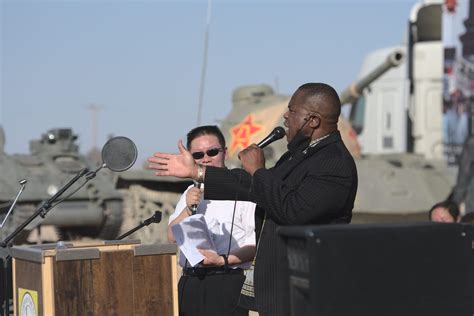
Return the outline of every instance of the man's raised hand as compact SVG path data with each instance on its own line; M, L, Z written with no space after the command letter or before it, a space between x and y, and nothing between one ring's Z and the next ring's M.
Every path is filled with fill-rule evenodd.
M195 178L197 173L196 168L196 164L191 154L184 146L181 140L178 142L179 154L173 154L156 152L153 156L154 157L150 157L146 160L150 163L148 166L149 169L154 169L157 176L173 176L181 178Z

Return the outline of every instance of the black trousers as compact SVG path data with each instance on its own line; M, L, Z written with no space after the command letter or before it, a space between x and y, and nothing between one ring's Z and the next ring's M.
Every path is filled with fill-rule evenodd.
M179 308L179 316L236 316L247 315L249 311L237 306L242 286L246 276L239 274L210 274L212 275L188 276L182 276L179 281L178 286Z

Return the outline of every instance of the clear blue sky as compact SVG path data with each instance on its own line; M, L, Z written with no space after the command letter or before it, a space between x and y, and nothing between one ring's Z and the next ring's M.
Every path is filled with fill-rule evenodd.
M1 41L0 52L1 123L6 133L6 149L8 153L28 152L28 142L54 127L71 127L78 134L81 151L85 152L92 147L91 112L86 108L90 103L102 106L98 119L98 145L102 146L110 134L128 136L136 142L142 160L156 151L176 151L176 144L196 122L200 73L203 56L203 43L206 20L207 1L108 1L104 0L48 1L0 0ZM277 77L279 93L291 94L300 84L311 81L328 82L340 92L357 76L363 57L372 50L401 43L404 39L410 10L415 0L331 1L213 1L207 74L202 124L216 124L227 115L231 108L231 93L237 86L258 83L275 84Z

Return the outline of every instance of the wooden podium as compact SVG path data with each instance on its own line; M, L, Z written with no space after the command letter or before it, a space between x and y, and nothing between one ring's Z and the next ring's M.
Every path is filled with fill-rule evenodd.
M12 247L11 252L13 259L13 291L15 315L39 315L47 316L62 315L178 315L178 308L176 258L177 246L170 244L141 245L136 241L105 241L100 244L82 245L66 243L67 249L56 249L56 244L37 246ZM34 307L36 314L29 313Z

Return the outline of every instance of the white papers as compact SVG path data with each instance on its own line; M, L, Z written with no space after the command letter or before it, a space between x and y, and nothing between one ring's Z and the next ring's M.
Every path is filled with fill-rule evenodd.
M179 223L172 226L171 228L177 244L184 255L190 264L193 267L205 258L198 250L201 249L211 250L216 252L205 218L202 214L196 214L185 219Z

